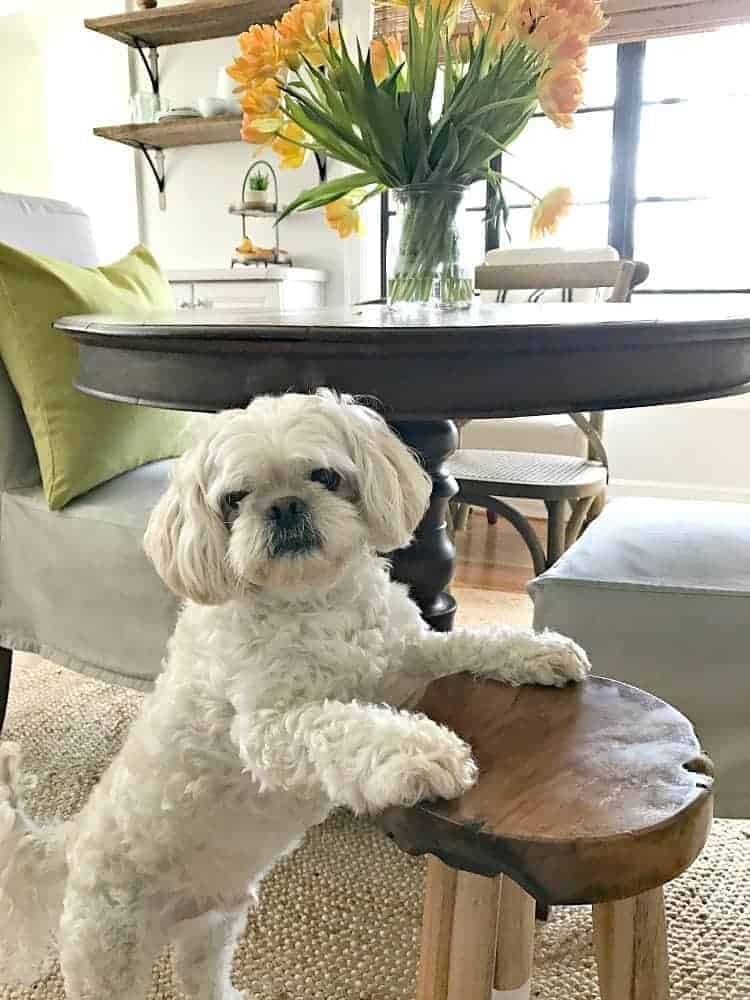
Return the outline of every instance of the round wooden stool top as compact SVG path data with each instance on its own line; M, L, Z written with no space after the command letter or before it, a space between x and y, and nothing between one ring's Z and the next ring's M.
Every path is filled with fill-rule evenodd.
M404 850L413 854L433 853L451 867L490 876L506 874L536 898L550 904L596 903L631 897L670 881L690 866L706 842L712 819L712 766L702 753L690 722L672 706L632 686L598 676L562 689L529 686L516 688L457 675L432 683L418 709L457 732L472 745L481 772L477 785L460 799L421 804L411 809L388 809L379 822Z

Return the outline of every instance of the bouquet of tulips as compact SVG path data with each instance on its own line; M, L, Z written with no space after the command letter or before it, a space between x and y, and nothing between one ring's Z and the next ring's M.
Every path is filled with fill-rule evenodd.
M300 193L284 214L324 207L328 223L344 238L362 230L358 209L364 201L388 189L405 195L398 268L391 289L392 298L423 302L431 282L440 281L443 300L450 304L467 297L456 255L455 214L461 190L483 178L495 192L498 210L504 211L503 181L519 186L533 199L532 236L551 233L572 202L569 190L559 187L541 197L492 167L492 160L512 144L539 106L557 127L570 128L582 97L582 79L590 37L606 23L597 0L476 0L474 24L457 26L459 0L403 0L408 9L408 40L375 38L367 51L347 43L339 27L332 24L329 0L300 0L274 25L254 25L239 37L241 54L227 70L236 83L244 113L241 137L253 144L270 147L279 156L281 168L299 167L310 150L328 154L353 168L353 172ZM442 74L442 101L434 100L438 79ZM422 197L407 198L412 190Z

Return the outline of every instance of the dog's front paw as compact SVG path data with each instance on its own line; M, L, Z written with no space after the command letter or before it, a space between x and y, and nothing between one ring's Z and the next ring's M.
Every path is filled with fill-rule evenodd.
M424 718L418 728L393 752L375 766L360 790L370 812L379 812L391 806L411 806L424 799L449 799L458 797L476 783L478 770L470 747L453 732Z
M581 682L591 672L591 664L585 651L570 638L551 631L544 631L537 636L534 651L526 664L529 674L529 682L542 685L562 687L569 682Z

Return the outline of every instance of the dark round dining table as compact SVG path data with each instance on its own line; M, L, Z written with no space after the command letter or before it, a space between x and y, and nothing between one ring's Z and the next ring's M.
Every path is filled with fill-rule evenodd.
M394 577L407 583L426 620L437 630L451 629L457 604L446 590L453 574L454 550L445 528L447 503L458 489L445 464L457 445L456 420L598 410L682 402L750 391L750 305L744 297L654 303L645 295L634 303L479 305L463 313L446 313L429 319L397 317L382 305L284 313L205 309L131 316L87 315L61 318L55 325L79 344L80 366L75 386L91 396L155 407L208 411L245 406L258 394L311 390L324 386L361 397L381 411L403 440L420 454L434 485L430 505L410 545L391 554Z

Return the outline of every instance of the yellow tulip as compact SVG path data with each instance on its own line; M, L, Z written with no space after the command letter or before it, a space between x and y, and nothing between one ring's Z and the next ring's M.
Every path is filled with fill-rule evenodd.
M294 122L290 121L279 131L273 142L271 148L278 155L281 169L296 169L303 166L308 150L297 143L306 141L308 137L304 130Z
M475 0L475 5L477 9L492 16L498 17L503 20L508 17L511 8L515 6L516 0Z
M513 36L511 31L504 22L496 17L481 17L474 25L473 38L474 49L478 47L483 35L487 35L487 50L490 55L497 56L505 45L512 40ZM468 62L469 54L468 36L461 36L467 39L464 44L465 58L461 61Z
M361 199L362 191L353 191L348 194L326 205L325 210L326 221L330 228L336 230L341 238L347 238L355 233L359 235L364 231L360 214L355 206Z
M448 21L449 34L451 34L457 18L460 4L460 0L432 0L432 9L440 12L441 20ZM419 24L423 22L426 5L426 0L417 0L415 7L415 11ZM390 0L391 6L405 7L409 7L411 0Z
M257 83L245 92L241 99L241 105L244 112L251 117L273 115L279 107L281 93L279 83L274 79L269 78Z
M282 112L279 110L271 115L260 115L254 116L244 113L241 130L241 140L254 145L265 146L272 142L278 132L283 127L284 120Z
M537 202L533 210L530 228L530 239L538 239L555 232L561 219L568 214L573 204L572 192L566 187L557 187L548 192L544 197Z
M379 84L389 76L391 71L388 56L389 54L394 66L401 65L405 58L401 40L397 35L375 39L371 42L370 47L371 66L375 82Z

